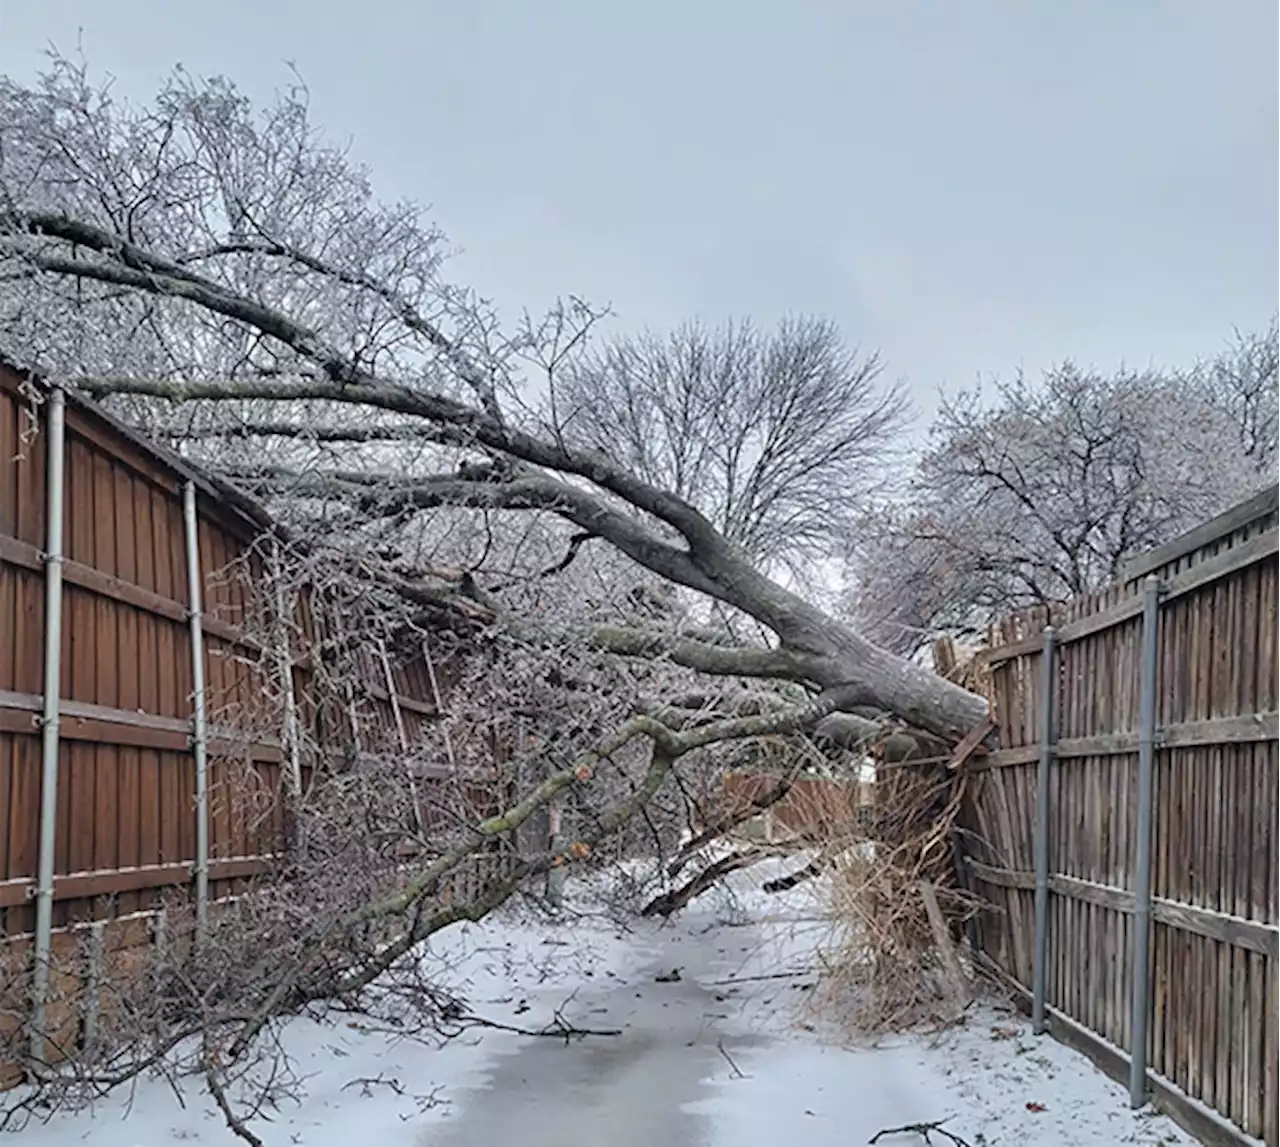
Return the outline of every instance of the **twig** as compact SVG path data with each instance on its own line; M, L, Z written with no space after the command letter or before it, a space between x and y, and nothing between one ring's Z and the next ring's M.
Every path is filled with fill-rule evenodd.
M381 1075L374 1077L360 1077L348 1081L340 1090L345 1090L354 1086L360 1086L364 1097L370 1097L374 1086L381 1085L386 1086L398 1096L403 1096L405 1092L403 1084L397 1079L388 1079Z
M812 974L812 970L795 970L786 972L707 980L700 981L705 986L720 986L746 983L798 978Z
M717 1047L720 1053L729 1065L733 1072L734 1078L743 1079L747 1078L730 1055L721 1040L717 1042Z
M224 1117L225 1123L230 1131L252 1147L264 1147L263 1141L246 1126L242 1119L235 1114L222 1083L217 1077L218 1069L216 1053L207 1040L202 1057L206 1085Z
M596 1029L580 1028L565 1021L558 1011L549 1024L539 1029L529 1028L508 1024L474 1015L466 1015L459 1021L467 1025L482 1027L530 1037L554 1037L563 1038L567 1045L571 1040L589 1037L616 1037L623 1034L622 1029Z
M956 1147L972 1147L967 1141L942 1127L946 1119L929 1122L918 1122L880 1130L867 1142L874 1145L886 1136L914 1133L918 1135L927 1143L933 1143L931 1136L934 1132L947 1138Z

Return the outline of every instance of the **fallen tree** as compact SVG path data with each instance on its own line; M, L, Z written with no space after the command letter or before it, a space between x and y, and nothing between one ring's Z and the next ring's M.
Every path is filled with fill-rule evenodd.
M425 940L460 922L481 920L538 877L554 870L591 865L609 842L646 811L684 759L708 748L795 736L843 703L835 690L802 705L678 729L640 713L543 779L495 815L455 829L444 849L431 856L392 847L414 837L410 807L418 801L399 754L363 766L375 786L351 788L349 773L324 776L309 797L310 839L281 878L221 907L202 931L188 905L175 902L167 912L164 947L137 973L104 984L95 1041L81 1050L67 1045L58 1026L43 1033L64 1062L55 1065L30 1058L30 1028L18 1024L3 1047L9 1059L24 1064L31 1086L10 1094L0 1107L5 1125L19 1126L25 1116L88 1102L148 1071L173 1077L198 1071L233 1132L252 1144L260 1141L249 1125L257 1113L301 1088L273 1034L290 1015L361 1015L393 1027L399 1035L448 1039L473 1027L494 1025L427 977L416 953ZM557 850L519 851L512 842L522 826L560 797L600 789L602 808ZM505 860L469 894L464 894L466 865L492 855L493 845L504 845ZM77 983L74 956L50 978L56 985ZM48 1014L62 1016L83 1002L71 997L51 999ZM7 986L20 986L25 973L22 961L5 967ZM610 768L629 756L631 781L620 786ZM554 1034L591 1034L579 1028L557 1027Z
M442 280L440 235L420 223L416 207L377 203L364 173L313 133L302 92L287 92L259 115L227 84L174 76L153 109L132 110L91 89L83 70L58 60L34 90L0 80L0 332L6 355L98 400L218 473L227 497L262 500L288 538L302 537L351 577L348 599L387 594L407 634L447 619L511 657L524 691L497 692L489 701L520 707L533 734L529 781L499 815L475 822L456 816L445 847L425 848L414 793L397 789L404 759L333 778L333 809L307 809L306 842L332 841L277 890L258 898L205 963L174 957L165 1009L147 1011L146 1045L80 1074L90 1092L154 1065L195 1039L211 1093L237 1133L248 1133L228 1091L229 1076L279 1018L324 1000L356 1008L397 982L415 984L415 952L426 938L459 921L480 919L539 876L590 860L608 842L652 820L665 792L688 801L677 769L731 743L800 737L848 749L894 739L908 751L955 742L986 721L984 699L878 646L765 570L773 563L743 547L788 536L769 500L803 488L807 546L820 536L809 468L825 461L797 447L830 395L868 393L875 372L845 376L829 328L789 381L810 422L778 416L774 443L745 471L759 498L744 514L718 515L619 457L580 439L560 390L602 315L575 301L510 331L474 295ZM574 800L575 829L562 846L512 850L516 861L467 898L445 902L449 875L542 813ZM578 704L611 688L626 673L657 693L657 712ZM747 859L714 858L653 909L674 911ZM453 1005L418 983L415 998L432 1024L447 1023ZM410 851L345 853L352 839L386 835ZM808 459L795 483L768 478L766 460ZM695 678L728 702L682 707ZM413 818L386 813L387 788L412 800ZM260 945L268 934L271 967L248 959L248 936ZM832 450L860 449L857 428L831 439ZM717 838L739 822L712 818L697 829ZM607 566L608 592L595 595L589 576ZM27 1063L33 1078L56 1086L45 1064ZM350 815L380 811L377 833ZM865 425L886 428L883 404ZM588 557L605 542L615 560ZM701 843L671 861L692 860Z
M651 574L746 615L771 636L767 648L685 650L699 672L784 679L841 691L849 707L870 706L943 738L960 738L985 717L985 701L892 654L763 573L693 503L653 484L601 450L571 446L572 412L534 411L526 400L532 363L550 392L600 316L581 304L558 308L545 322L508 334L469 294L441 283L438 234L420 227L413 207L384 208L373 199L362 173L314 137L301 95L290 93L258 123L247 103L227 87L175 77L154 111L125 111L91 91L83 72L64 64L35 92L7 83L3 93L0 234L0 274L6 283L2 319L10 352L97 397L127 395L246 412L275 407L275 437L306 439L332 415L368 434L369 416L390 421L389 438L418 433L445 452L420 449L409 467L398 454L394 469L260 465L238 468L237 479L282 496L341 504L366 519L405 518L441 507L548 513L610 544ZM648 647L642 634L609 634L615 652ZM272 165L284 153L296 158L284 183Z

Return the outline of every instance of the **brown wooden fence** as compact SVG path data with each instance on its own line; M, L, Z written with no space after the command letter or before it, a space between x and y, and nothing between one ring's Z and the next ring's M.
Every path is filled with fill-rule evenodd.
M183 511L184 482L198 480L200 571L205 594L205 668L210 712L223 714L260 685L236 631L245 606L238 583L211 576L243 551L262 527L231 508L194 472L175 466L88 406L72 401L66 412L60 751L55 871L55 927L104 914L126 914L151 905L158 890L189 883L195 858L194 763L191 749L193 681ZM0 840L0 916L8 937L32 931L41 781L40 713L43 702L47 433L33 433L49 404L34 408L17 373L0 367ZM231 815L231 801L219 801L228 757L218 749L216 728L210 759L210 875L214 896L234 890L243 879L267 870L280 847L282 820L278 812L266 818ZM277 744L239 746L268 794L279 788L281 751Z
M277 866L285 846L284 755L278 731L253 733L254 721L239 719L262 706L272 662L245 629L262 564L252 546L270 524L262 513L175 456L140 437L91 403L67 394L65 408L60 714L52 895L53 955L73 950L83 929L97 925L109 950L150 942L149 917L167 897L193 891L198 864L192 642L183 502L188 486L195 492L209 738L208 743L208 890L211 901L235 894ZM40 842L47 521L48 388L0 362L0 953L27 960L36 923L37 859ZM362 749L376 751L403 737L418 745L437 714L436 685L421 656L385 662L375 649L363 649L355 686L365 715ZM341 721L317 728L324 715L310 698L307 649L290 652L299 715L315 741L339 750L348 731ZM314 604L303 598L297 620L304 637L317 628ZM250 576L221 576L235 562Z
M1133 986L1149 980L1134 964L1143 582L1153 576L1160 584L1154 679L1156 695L1147 1063L1152 1097L1208 1142L1239 1143L1245 1135L1277 1145L1277 1000L1278 948L1277 809L1277 496L1274 488L1159 551L1130 563L1117 584L1059 609L1026 611L995 627L988 656L999 749L978 761L964 829L967 877L993 908L980 917L980 950L1029 995L1034 982L1037 774L1042 754L1043 628L1050 621L1056 630L1049 768L1046 993L1050 1030L1087 1050L1106 1070L1128 1078Z

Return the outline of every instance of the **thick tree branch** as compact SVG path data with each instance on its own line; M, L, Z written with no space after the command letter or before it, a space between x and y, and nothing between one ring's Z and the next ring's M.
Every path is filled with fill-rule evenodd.
M421 423L345 427L341 426L312 426L302 423L279 421L248 421L221 426L187 428L173 436L190 441L210 439L275 437L324 443L370 443L400 441L415 441L448 445L459 444L458 436L448 430Z
M717 645L680 635L621 626L600 626L586 631L583 635L591 648L625 657L667 659L679 666L712 675L779 679L803 682L820 682L825 672L825 663L821 658L788 650Z
M322 372L325 381L188 383L111 380L86 381L90 393L135 393L176 398L306 398L363 404L427 420L444 429L452 441L503 454L537 469L517 472L510 481L475 483L464 479L428 481L401 495L420 507L461 504L491 508L543 507L608 540L655 573L745 612L775 632L786 650L812 659L815 683L824 687L854 686L855 702L883 706L915 725L952 738L962 735L985 715L986 704L976 697L880 649L758 571L686 500L660 489L595 450L570 448L562 439L544 440L507 425L490 412L414 387L391 383L358 367L307 326L98 227L54 214L0 213L0 243L8 243L14 255L51 274L102 281L157 295L181 298L243 324L286 347ZM661 540L647 527L593 494L545 471L583 479L679 532L687 550ZM27 235L60 240L72 251L88 251L100 257L67 256L34 247Z
M720 588L694 564L689 553L658 538L641 521L608 505L601 497L526 466L508 474L484 469L483 475L493 474L493 479L442 475L408 479L362 472L304 473L280 469L258 472L264 484L300 495L345 498L368 510L377 509L386 513L453 506L490 510L548 510L590 533L606 539L629 557L659 575L715 597ZM238 475L243 481L251 475Z
M114 283L151 293L179 297L244 323L272 337L322 369L332 381L380 390L397 392L402 411L469 429L478 443L536 465L584 477L678 530L692 546L709 554L728 554L730 547L703 515L687 502L628 473L598 451L573 451L561 442L549 443L507 426L491 414L440 396L379 383L376 377L354 366L310 328L129 242L98 227L59 215L8 212L0 216L3 229L59 239L119 261L101 263L31 251L21 253L33 266L50 273ZM204 397L247 397L233 388L216 396L206 383ZM178 385L170 388L170 397L196 397Z
M641 909L641 915L646 917L657 915L667 918L686 907L691 901L718 884L729 874L760 862L767 857L765 851L733 853L718 859L683 884L653 898Z
M369 291L387 302L407 328L424 337L433 346L446 355L460 377L473 391L488 414L500 422L501 417L492 378L460 349L455 341L449 338L438 325L430 321L389 287L370 276L348 272L297 248L264 237L262 240L221 243L180 260L182 265L235 254L259 254L287 260L323 276L344 284Z

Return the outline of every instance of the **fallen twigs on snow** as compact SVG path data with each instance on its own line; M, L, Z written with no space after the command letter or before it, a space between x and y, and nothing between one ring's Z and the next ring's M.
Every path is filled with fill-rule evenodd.
M729 1065L733 1073L733 1077L737 1079L744 1079L748 1078L731 1056L724 1045L723 1040L717 1041L717 1047L720 1053Z
M574 997L570 996L569 1000L556 1010L550 1022L539 1029L509 1024L472 1014L466 1014L459 1018L459 1024L468 1027L481 1027L529 1037L548 1037L562 1039L566 1045L574 1041L590 1037L617 1037L623 1034L622 1029L613 1028L603 1029L581 1028L564 1018L564 1009Z
M935 1133L945 1137L956 1147L970 1147L969 1142L942 1127L946 1119L930 1122L918 1122L880 1130L867 1143L876 1145L883 1137L916 1133L926 1143L933 1143L931 1136Z

